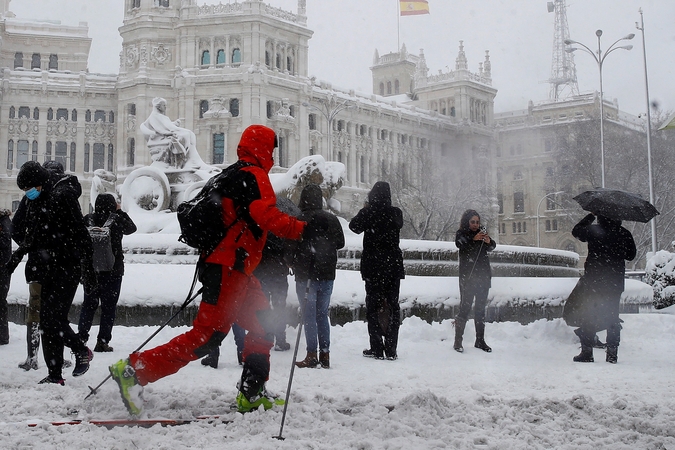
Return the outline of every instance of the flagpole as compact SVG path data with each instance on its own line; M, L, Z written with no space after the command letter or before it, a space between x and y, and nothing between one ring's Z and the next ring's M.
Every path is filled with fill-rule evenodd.
M395 0L397 3L397 21L398 25L397 34L397 52L401 51L400 50L400 15L401 17L400 10L400 0Z

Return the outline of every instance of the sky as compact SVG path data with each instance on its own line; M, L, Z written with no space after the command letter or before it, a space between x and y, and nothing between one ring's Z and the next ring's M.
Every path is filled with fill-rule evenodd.
M487 49L491 52L493 87L498 89L495 105L495 112L525 109L530 99L536 103L546 100L549 92L554 28L554 14L547 12L546 0L429 0L431 14L398 18L397 0L308 0L308 27L315 31L310 43L310 75L344 88L372 94L371 67L376 48L381 55L397 49L399 40L413 54L423 48L431 74L454 68L460 40L463 40L470 70L476 73ZM675 27L675 1L660 0L569 0L567 4L570 37L592 48L597 46L595 30L603 29L603 50L614 41L630 33L636 33L631 51L618 50L609 54L603 67L603 84L606 99L618 99L621 110L636 115L646 113L646 104L642 34L634 25L640 20L639 7L644 13L650 100L664 111L675 110L675 91L672 80L675 75ZM87 20L93 40L89 66L92 72L117 73L121 40L117 31L123 20L123 0L93 2L85 0L13 0L9 8L20 18L61 20L65 25ZM600 90L598 65L590 55L577 51L575 57L579 87L582 93ZM297 12L297 0L267 0L270 5ZM217 2L199 0L200 4Z

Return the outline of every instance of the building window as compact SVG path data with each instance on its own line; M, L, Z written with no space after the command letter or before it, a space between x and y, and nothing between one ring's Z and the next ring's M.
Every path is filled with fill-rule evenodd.
M276 61L275 65L278 70L282 70L282 61L281 56L282 55L278 54L276 56Z
M114 123L115 121L115 115L113 111L110 111L108 114L109 119L109 123Z
M277 165L282 167L286 167L285 142L286 141L284 136L278 136L278 158Z
M75 109L74 108L71 112L71 121L73 122L77 122L77 110Z
M56 54L50 54L49 61L49 69L58 70L58 55Z
M90 145L89 143L85 143L84 148L84 169L83 169L85 173L90 171Z
M394 93L398 95L400 90L400 84L398 78L394 83ZM445 114L445 113L446 112L442 113Z
M97 121L105 122L106 118L106 114L105 111L101 110L96 110L94 113L94 122L99 122Z
M68 147L66 142L62 141L57 141L55 145L55 155L54 160L62 164L64 168L68 167L67 161L68 159Z
M517 227L515 222L513 222L512 225L512 233L515 234L516 234L517 230Z
M311 156L315 155L315 150L313 146L312 145L309 149L309 155Z
M383 96L385 95L385 89L384 84L382 81L379 86L380 95Z
M504 212L504 207L503 194L499 194L497 195L498 207L498 212L499 214L503 214Z
M292 59L289 55L287 58L287 70L289 73L293 73L293 66L292 62L294 61Z
M392 84L389 80L389 82L387 82L387 95L391 95L392 93Z
M233 64L237 64L241 63L241 52L239 48L235 48L232 52L232 56L231 60Z
M551 211L556 209L556 203L552 195L550 195L546 197L546 209L547 211Z
M20 108L19 106L18 117L19 119L24 118L30 118L30 108L26 106L21 106Z
M58 108L56 112L56 120L60 120L62 119L67 121L69 116L68 111L66 108Z
M450 116L455 117L456 115L456 109L453 105L450 109Z
M316 114L309 114L308 117L308 125L310 130L316 130L317 128L316 118Z
M33 53L31 59L31 69L40 69L41 67L41 55L37 53Z
M273 108L274 101L268 100L266 104L266 116L268 119L272 118L274 114Z
M19 140L17 143L17 152L16 167L21 168L24 163L28 161L29 149L29 141L25 140Z
M366 180L366 160L365 156L361 155L360 158L360 182L365 184Z
M209 102L206 100L201 100L199 104L199 118L203 118L205 113L209 110Z
M33 162L38 160L38 142L34 140L32 144L31 158Z
M230 112L233 118L234 117L238 117L239 115L239 99L233 98L235 99L230 99Z
M85 121L87 122L91 122L92 115L90 110L86 110L85 115Z
M77 143L73 142L70 145L70 170L71 172L75 172L76 168L75 163L76 165L76 144Z
M503 223L501 225L501 234L504 235L506 234L506 225L507 224Z
M224 164L224 133L214 133L213 136L213 157L212 164Z
M114 162L114 149L113 144L109 144L108 147L108 170L112 172L114 172L115 165Z
M134 166L135 162L135 138L130 138L128 142L127 159L127 166L130 167Z
M265 65L268 67L270 67L271 63L271 58L269 50L266 50L265 53Z
M523 180L523 176L521 171L517 171L513 173L515 174L514 175L513 179L516 181Z
M225 57L225 51L222 49L218 49L220 50L217 50L216 64L223 64L226 62Z
M131 103L127 105L127 111L128 115L135 116L136 114L136 107L135 103Z
M11 106L9 109L9 117L10 119L14 119L16 115L16 111L14 106Z
M48 161L52 159L52 142L50 141L49 140L46 144L45 161Z
M141 0L132 0L132 8L140 8L140 4Z
M17 52L15 53L14 62L14 68L23 68L23 53L21 52Z
M558 224L557 219L553 219L552 222L552 229L553 231L557 231L558 229Z
M201 59L201 64L202 66L211 64L210 63L210 52L207 50L206 50L202 52Z
M33 110L33 119L35 120L39 120L39 108L35 107Z
M163 7L169 7L169 0L158 0L158 6Z
M520 213L524 212L524 193L522 192L516 192L512 195L514 195L514 213Z
M52 108L49 108L47 111L47 120L53 120L54 117L54 113Z
M93 146L92 171L99 169L105 169L105 145L102 143L94 143Z
M7 155L7 169L12 171L13 167L13 159L14 145L14 141L9 139L7 147L8 148Z

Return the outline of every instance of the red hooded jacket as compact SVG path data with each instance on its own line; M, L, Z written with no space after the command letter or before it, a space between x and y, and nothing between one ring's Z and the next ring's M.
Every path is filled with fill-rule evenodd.
M276 197L269 179L268 173L274 164L273 155L276 139L275 132L270 128L260 125L251 125L244 130L237 151L239 160L249 164L240 169L232 178L225 189L222 202L224 223L232 224L225 237L205 261L209 263L220 264L233 269L238 270L250 275L260 261L268 230L278 237L297 240L301 238L305 223L280 211L276 206Z

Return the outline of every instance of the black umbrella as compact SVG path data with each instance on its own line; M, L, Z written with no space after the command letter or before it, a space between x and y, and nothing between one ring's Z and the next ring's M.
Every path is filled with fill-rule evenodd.
M574 198L584 210L613 219L631 221L646 223L660 213L653 205L636 194L618 190L603 188L597 188L592 190L586 191L578 195Z
M277 208L283 212L292 216L297 217L302 213L298 206L294 204L291 200L285 197L277 197L277 201L276 204Z

